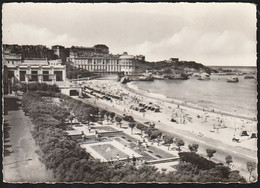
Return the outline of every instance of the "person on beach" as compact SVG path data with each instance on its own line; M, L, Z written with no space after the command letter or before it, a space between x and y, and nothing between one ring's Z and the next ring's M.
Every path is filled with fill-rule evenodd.
M117 159L119 162L120 159L119 154L117 154Z

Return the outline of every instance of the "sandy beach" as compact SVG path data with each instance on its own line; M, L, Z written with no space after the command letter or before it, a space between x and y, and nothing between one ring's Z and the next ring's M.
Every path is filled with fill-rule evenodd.
M159 121L174 126L178 129L189 131L195 133L200 133L206 137L215 138L213 139L221 140L234 146L238 146L252 149L256 151L256 145L250 143L257 139L249 139L245 136L241 137L240 134L244 131L246 131L250 137L252 133L257 133L257 122L246 116L243 119L239 113L239 115L216 110L213 111L215 112L204 110L198 107L192 107L180 101L177 101L173 99L169 99L161 95L136 90L136 88L130 88L120 83L114 81L98 80L94 80L87 82L88 87L94 88L108 94L118 96L123 96L123 101L115 100L111 103L118 108L123 110L129 115L133 114L145 117L155 122ZM130 107L138 107L139 103L149 104L149 103L160 108L160 112L156 113L148 110L143 113L130 109ZM235 137L240 139L240 143L233 142L231 138ZM219 137L220 134L224 136L226 140ZM177 122L170 122L172 118Z
M246 161L257 161L257 138L251 138L253 133L257 133L257 122L249 118L243 118L239 115L231 115L217 111L211 112L198 108L183 104L182 101L175 101L160 95L152 94L148 92L139 91L135 88L131 88L118 82L111 80L93 80L84 82L84 85L97 91L101 91L103 93L92 97L93 102L115 112L133 116L136 121L143 122L147 121L154 122L157 128L172 134L177 137L180 137L187 141L186 148L188 144L197 143L201 145L199 152L205 154L205 147L211 147L224 152L224 153L218 152L215 157L216 161L223 162L225 151L230 152L234 157L241 158L236 161L240 161L243 159L236 167L245 171L246 165L241 163L246 163ZM139 103L161 109L160 112L156 112L149 110L142 112L136 110L136 108L140 109ZM101 98L102 94L106 94L121 97L122 100L118 100L114 99L110 100L105 100ZM246 131L247 135L241 136L242 131ZM85 92L91 92L87 88ZM233 138L237 139L238 142L234 141ZM238 157L237 154L241 154Z

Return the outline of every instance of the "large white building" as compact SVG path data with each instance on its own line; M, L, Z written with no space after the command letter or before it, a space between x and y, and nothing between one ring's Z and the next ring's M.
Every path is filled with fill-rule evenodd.
M61 65L61 61L57 60L51 61L46 60L48 59L26 59L22 61L23 60L12 60L15 58L8 56L4 56L3 59L3 64L6 66L7 70L8 79L12 79L12 78L22 82L29 83L45 83L54 84L58 82L65 81L66 79L66 67L65 65Z
M67 58L67 61L71 62L72 65L78 68L84 69L89 71L92 72L106 74L124 73L125 75L129 75L138 74L140 71L136 57L131 55L127 55L127 53L122 54L124 55L113 55L109 54L97 55L91 55L83 57L79 57L71 56Z

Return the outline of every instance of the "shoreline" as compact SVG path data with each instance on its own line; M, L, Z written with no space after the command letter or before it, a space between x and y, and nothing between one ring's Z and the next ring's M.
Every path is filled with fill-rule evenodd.
M240 118L248 120L257 122L257 118L243 114L235 114L231 112L225 111L210 107L204 107L197 104L192 103L188 102L185 102L181 100L173 98L170 98L162 94L155 93L151 93L140 89L136 86L132 84L131 83L123 84L120 83L122 87L123 87L127 90L141 96L150 98L164 102L166 102L172 104L184 106L184 107L202 111L221 115L225 115L233 117Z

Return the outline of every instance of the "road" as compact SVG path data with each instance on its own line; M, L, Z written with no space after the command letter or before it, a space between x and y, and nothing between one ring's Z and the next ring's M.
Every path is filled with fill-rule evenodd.
M8 114L4 116L5 125L5 132L4 136L5 140L4 145L5 153L3 159L3 181L11 183L24 183L28 182L32 183L43 182L54 182L52 172L46 169L44 164L40 162L38 153L36 153L38 149L33 138L31 133L33 126L29 118L24 115L23 111L19 109L16 102L17 98L13 97L5 96L5 106L8 110Z

